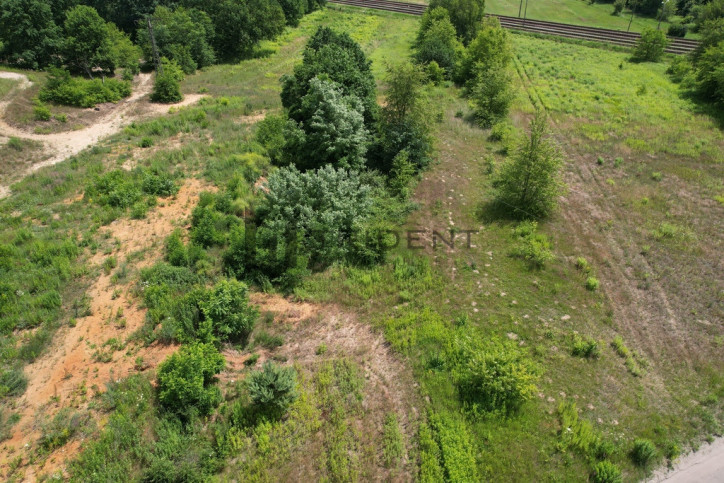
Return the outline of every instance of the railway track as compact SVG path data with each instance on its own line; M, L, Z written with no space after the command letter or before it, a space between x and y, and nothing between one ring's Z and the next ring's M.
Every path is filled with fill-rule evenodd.
M638 33L560 23L489 14L499 19L501 26L507 29L588 41L601 42L627 47L633 47L640 37ZM391 0L329 0L330 3L402 13L413 15L422 15L426 9L427 5L407 3ZM675 38L669 37L669 44L665 52L676 54L685 54L694 50L700 43L695 40Z

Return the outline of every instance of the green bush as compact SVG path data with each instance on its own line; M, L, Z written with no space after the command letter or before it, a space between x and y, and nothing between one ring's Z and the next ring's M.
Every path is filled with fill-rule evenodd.
M45 105L41 103L37 103L33 108L33 112L35 120L42 121L48 121L52 118L52 114L50 109Z
M591 481L594 483L622 483L623 479L620 469L614 464L608 461L600 461L595 464L593 470L591 477Z
M600 347L598 341L588 338L583 338L577 334L574 337L573 342L572 355L592 359L598 359L600 355Z
M596 291L599 287L600 283L598 279L594 277L588 277L586 280L585 285L586 289L590 291Z
M524 260L528 265L530 269L542 269L546 264L554 259L554 255L550 249L550 243L546 235L537 233L537 222L526 221L519 224L513 232L514 237L518 240L511 252L511 256Z
M512 86L512 79L506 68L499 64L490 66L489 70L480 72L470 88L470 96L474 107L476 120L481 127L488 128L506 117L515 96Z
M445 71L445 76L449 78L453 75L459 53L462 49L456 35L455 28L450 20L448 11L443 8L437 8L431 7L424 13L415 47L414 59L421 64L427 64L434 62Z
M497 18L491 17L484 20L483 27L475 38L465 50L456 71L456 81L461 84L466 84L472 81L477 81L480 76L486 76L494 69L506 69L511 62L513 54L508 32L502 29Z
M623 11L626 5L626 0L615 0L614 2L614 6L613 15L616 16L620 15Z
M483 23L485 2L484 0L432 0L429 5L430 9L439 8L445 8L449 13L451 22L454 26L458 37L466 44L475 38L480 27Z
M131 95L131 83L126 81L120 81L114 78L98 79L91 80L71 77L68 71L60 69L51 69L46 85L40 90L39 99L44 102L51 102L62 105L89 108L101 103L116 102Z
M142 148L148 148L152 146L153 146L154 142L152 138L148 137L143 137L138 145Z
M314 169L327 165L343 168L359 170L364 167L369 135L364 123L364 104L355 94L345 94L341 84L315 77L310 80L308 89L297 111L296 120L287 124L285 130L286 139L283 151L284 164L293 164L302 170Z
M677 23L671 23L668 28L667 33L668 36L682 38L686 36L688 29L687 24Z
M655 445L649 439L636 439L634 442L633 448L631 452L631 457L634 463L638 466L644 468L648 467L656 457L657 453Z
M248 296L248 289L245 283L233 280L221 280L211 290L208 297L201 305L204 318L212 324L214 333L220 340L246 343L258 316L257 308L249 305Z
M641 34L641 38L637 42L633 54L633 60L640 62L648 61L653 62L657 62L661 59L668 44L668 41L664 32L650 28L645 28Z
M262 415L274 418L282 417L290 405L298 398L297 383L297 374L295 369L291 367L282 367L270 361L266 361L261 370L251 372L247 379L247 385L252 404Z
M287 119L280 115L274 115L270 114L257 124L255 138L265 148L269 157L273 163L278 164L282 161L282 154L286 139L285 134L285 129L287 125Z
M165 258L172 266L181 267L188 266L188 254L185 246L181 238L181 233L179 230L175 230L166 240L165 253Z
M221 391L214 385L215 377L225 366L225 360L213 345L198 343L182 346L180 350L169 357L159 366L157 376L159 401L164 408L180 415L189 415L196 411L202 415L206 415L221 402Z
M261 331L255 336L254 341L255 345L261 346L269 350L273 350L283 345L284 341L284 337L277 335L272 335L264 331Z
M157 72L155 78L153 91L151 95L151 101L160 103L177 103L184 99L180 89L180 82L183 78L183 72L176 62L164 58L162 61L162 69L163 73Z
M461 398L468 409L474 414L480 412L495 412L509 415L516 412L524 403L532 398L536 390L535 383L538 377L539 369L515 343L493 339L486 340L472 339L457 339L447 357Z

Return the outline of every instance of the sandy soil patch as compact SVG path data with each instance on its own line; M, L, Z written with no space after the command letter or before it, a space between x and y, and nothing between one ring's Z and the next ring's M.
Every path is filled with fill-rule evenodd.
M143 325L146 312L131 293L135 280L133 276L125 283L113 284L112 272L101 274L88 290L91 315L77 318L76 325L63 327L56 334L51 348L24 370L29 380L27 390L17 403L16 410L22 417L14 428L13 437L0 446L0 470L4 470L8 462L19 455L26 459L40 436L40 423L54 416L62 407L87 408L88 399L95 393L104 391L108 382L126 377L138 371L154 367L178 348L173 345L152 345L147 347L134 343L125 344L126 338ZM135 264L136 268L146 266L159 258L164 239L181 223L186 222L201 192L210 188L205 182L189 178L174 198L165 199L142 220L119 219L108 226L110 238L118 241L119 247L113 254L120 263L129 255L139 251L146 251L146 256ZM47 460L24 468L26 479L32 480L39 474L55 470L76 454L79 444L69 444L55 451ZM107 257L98 253L89 259L91 265L100 266ZM124 346L118 350L106 344L111 338ZM143 358L143 365L136 364L137 357Z

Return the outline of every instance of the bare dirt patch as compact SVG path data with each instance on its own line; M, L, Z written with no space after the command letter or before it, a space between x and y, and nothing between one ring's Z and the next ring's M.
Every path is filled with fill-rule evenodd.
M44 160L33 164L27 169L11 179L3 179L0 188L0 198L7 196L10 192L8 186L10 182L15 181L44 167L55 165L87 148L96 144L101 140L119 131L125 125L136 120L168 113L169 109L187 106L195 103L204 96L197 94L186 95L183 101L172 105L154 104L146 102L153 86L153 74L140 74L135 81L132 95L116 104L104 104L97 107L100 114L91 125L75 131L49 134L35 134L11 125L2 119L10 101L0 102L0 136L12 136L44 142L43 154ZM23 74L17 74L24 78L22 85L28 87L32 85Z
M15 409L21 416L12 438L0 446L0 470L5 470L9 461L20 455L26 461L39 437L42 421L52 418L63 406L86 410L89 397L95 393L104 391L107 383L155 366L177 348L173 345L164 346L156 344L146 347L136 343L126 343L126 339L143 324L146 311L133 294L133 276L123 283L113 283L111 271L103 272L92 284L87 292L90 299L90 315L76 318L75 326L62 327L56 334L51 348L25 370L28 380L27 391L18 401ZM174 198L164 200L142 220L120 219L108 226L109 238L114 240L118 247L112 255L120 261L137 252L144 252L147 256L135 263L135 269L147 265L159 257L163 241L178 225L186 221L201 192L210 188L205 182L189 178ZM76 454L79 444L69 444L57 450L45 461L34 462L25 468L25 477L31 480L38 474L54 470ZM108 256L97 254L90 258L91 266L100 266ZM142 364L137 363L138 358L142 358Z

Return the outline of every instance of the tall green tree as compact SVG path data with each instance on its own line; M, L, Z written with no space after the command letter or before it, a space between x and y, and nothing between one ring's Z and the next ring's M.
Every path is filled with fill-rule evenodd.
M501 28L498 18L491 17L484 20L482 28L466 49L460 60L460 64L456 73L457 82L463 84L475 79L480 74L490 71L492 66L507 67L512 59L513 52L508 32Z
M64 25L65 37L63 48L65 63L76 70L83 72L93 79L93 69L98 68L106 72L112 72L115 68L109 31L105 21L100 16L94 8L87 6L81 5L73 8L67 12Z
M429 164L432 147L432 139L430 133L430 120L431 116L428 100L424 90L425 74L419 66L406 62L389 67L386 79L387 86L385 104L382 110L379 133L379 141L371 157L375 167L384 172L390 172L395 168L393 160L397 159L397 172L404 171L400 163L404 160L412 166L416 172ZM398 157L403 151L403 155Z
M415 46L414 59L423 65L434 62L445 71L446 77L451 77L456 65L458 56L463 49L457 38L455 29L449 18L447 10L440 7L427 10L423 17Z
M512 79L507 67L500 65L493 65L486 71L480 70L470 90L470 94L475 110L476 119L481 127L487 128L506 117L515 96L512 86Z
M311 80L308 92L302 99L297 114L297 124L287 131L287 142L284 147L283 159L303 170L312 169L331 164L336 167L359 169L364 167L368 140L368 133L364 124L364 106L357 96L344 93L338 83L316 77Z
M429 8L442 7L449 11L450 19L461 41L465 44L469 43L477 34L482 22L484 16L485 0L430 0Z
M530 125L530 136L520 145L516 153L503 164L495 182L497 193L497 202L513 216L517 218L537 218L549 215L555 209L557 198L563 189L560 174L562 160L558 151L549 136L546 114L539 109Z
M211 65L217 60L212 45L214 37L214 29L212 21L206 13L194 8L188 9L180 7L173 10L159 5L155 10L152 17L153 21L154 36L160 55L177 62L181 67L185 74L193 74L197 69ZM149 60L153 58L152 47L147 26L141 25L137 34L137 41L143 50L145 58Z
M11 64L22 68L39 69L46 67L54 63L61 44L62 36L61 30L54 21L50 2L46 0L0 0L0 42L2 46L0 57L5 59Z
M320 27L309 41L303 56L303 62L295 67L293 75L285 75L282 79L282 89L281 98L283 106L288 110L289 117L298 122L304 121L305 115L302 111L302 100L309 90L312 79L316 77L328 79L338 84L344 96L354 95L359 98L364 109L363 113L365 125L368 131L372 132L376 127L378 112L376 97L376 82L371 72L370 63L360 46L345 33L338 33L326 27Z

